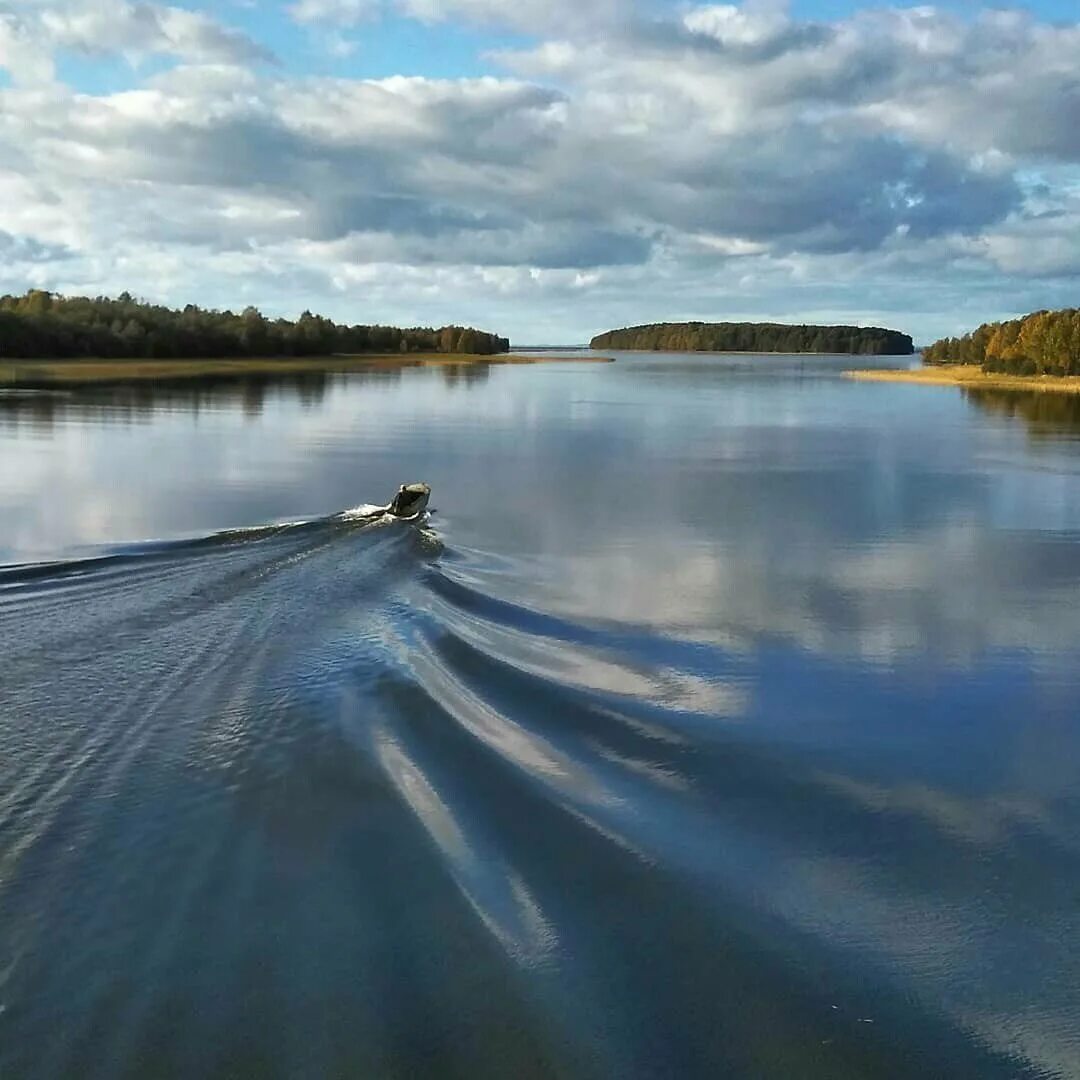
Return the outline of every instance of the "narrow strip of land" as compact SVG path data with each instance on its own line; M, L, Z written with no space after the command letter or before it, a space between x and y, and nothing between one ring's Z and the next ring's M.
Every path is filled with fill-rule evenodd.
M0 360L0 387L27 385L70 386L96 383L153 380L163 381L253 375L294 375L312 372L343 372L387 368L434 366L476 366L565 362L612 362L610 357L513 354L400 353L265 358L236 357L216 359L130 359Z
M1056 376L1040 375L1024 376L984 372L979 365L948 365L924 367L910 370L884 369L852 370L844 372L847 377L858 380L905 383L923 385L957 386L971 388L1065 393L1080 394L1080 376Z

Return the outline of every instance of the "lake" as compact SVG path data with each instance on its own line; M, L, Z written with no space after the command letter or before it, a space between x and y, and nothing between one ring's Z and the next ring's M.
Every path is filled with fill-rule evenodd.
M616 364L482 365L0 395L0 1040L2 1077L427 1077L1042 1078L1080 1076L1080 400L846 381L851 358L618 355ZM431 520L371 527L345 512L417 479L433 485Z

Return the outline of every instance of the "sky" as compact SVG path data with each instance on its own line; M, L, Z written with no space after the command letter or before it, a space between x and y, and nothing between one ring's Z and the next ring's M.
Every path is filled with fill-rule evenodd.
M841 0L753 0L732 4L637 0L150 0L0 0L0 292L131 293L154 301L295 316L306 308L345 322L476 326L508 335L517 344L572 344L619 325L685 319L847 323L896 327L921 342L1036 309L1080 305L1080 3L1062 0L999 5L963 0L908 6Z

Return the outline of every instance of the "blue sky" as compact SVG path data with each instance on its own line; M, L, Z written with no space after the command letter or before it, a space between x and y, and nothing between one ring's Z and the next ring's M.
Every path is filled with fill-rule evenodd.
M153 0L0 0L0 290L135 291L154 299L293 314L307 307L347 320L430 324L463 321L508 333L517 341L578 341L611 326L670 318L836 321L892 325L925 340L1003 315L1076 303L1080 258L1080 32L1074 0L1036 0L1013 6L954 0L931 5L862 4L851 0L749 0L739 5L653 0L315 0L158 3Z
M477 21L431 22L405 17L391 8L358 24L342 28L335 26L298 33L296 21L288 15L289 3L195 0L183 5L237 28L271 49L285 70L299 74L379 79L397 74L423 75L434 78L458 78L500 74L499 66L488 55L505 48L522 48L541 36ZM89 92L105 92L132 85L137 76L128 62L99 55L91 59L69 49L61 62L72 85ZM833 21L884 5L860 3L856 0L794 0L787 7L794 17L808 21ZM1021 7L1046 22L1077 20L1076 0L1029 0ZM970 19L987 10L1008 9L1008 4L983 4L973 0L945 0L934 6ZM691 5L660 0L638 7L647 18L674 18ZM328 45L327 35L334 33L354 49L348 56L337 55Z

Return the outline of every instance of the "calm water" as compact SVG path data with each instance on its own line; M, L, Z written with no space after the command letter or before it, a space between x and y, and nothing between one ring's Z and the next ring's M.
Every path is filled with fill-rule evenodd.
M498 366L0 398L0 614L0 1075L7 1077L466 1077L1007 1078L1080 1076L1080 401L843 381L844 360L624 357L613 365ZM365 527L340 512L418 478L433 484L435 512L427 526Z

